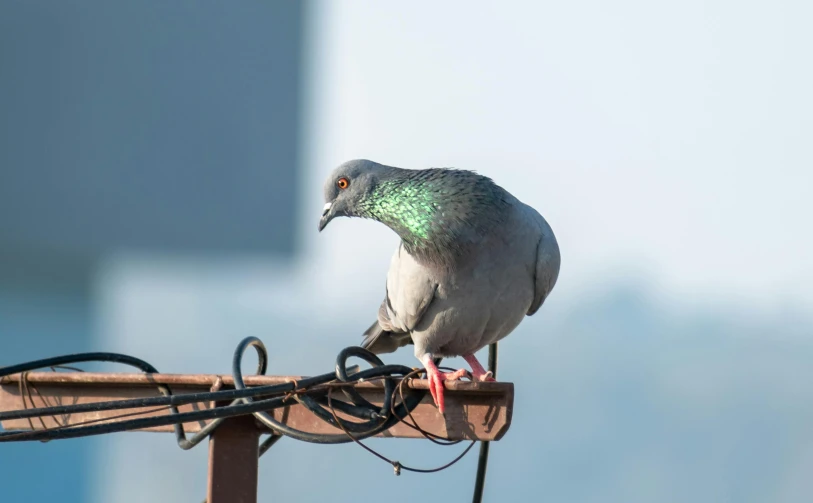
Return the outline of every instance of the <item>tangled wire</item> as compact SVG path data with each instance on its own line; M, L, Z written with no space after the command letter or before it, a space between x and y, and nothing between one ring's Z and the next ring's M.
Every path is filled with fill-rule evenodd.
M443 466L427 469L408 467L373 450L360 441L385 431L400 422L416 430L435 443L450 445L460 442L441 438L422 429L412 417L412 413L427 392L404 387L404 383L422 372L402 365L385 364L374 354L360 347L347 347L337 355L335 371L286 383L248 388L243 384L242 361L247 349L253 346L258 356L257 374L264 375L267 369L268 354L264 344L256 337L247 337L237 347L231 364L235 389L174 395L167 384L155 384L162 396L69 405L62 405L0 412L0 421L38 418L108 410L143 409L113 417L121 421L98 423L112 419L108 418L34 431L0 431L0 442L65 439L172 425L179 447L187 451L209 436L227 418L251 414L273 433L259 445L260 457L283 436L311 443L332 444L354 442L393 466L396 476L403 470L422 473L436 472L449 467L464 457L474 445L474 441L457 457ZM98 352L66 355L0 368L0 377L46 368L56 368L78 363L99 362L113 362L134 367L146 373L158 373L157 369L141 359L117 353ZM317 434L293 428L275 419L269 411L290 405L292 399L326 422L343 431L336 434ZM373 405L354 389L355 382L381 380L384 386L384 400L381 406ZM482 441L474 498L475 503L481 501L489 443ZM208 409L180 412L177 406L212 401L229 404ZM183 423L209 420L208 424L188 439ZM372 366L368 369L351 372L346 362L353 357L360 358ZM489 368L496 371L496 346L489 347ZM170 414L148 417L132 417L167 409ZM351 421L340 419L336 411L359 420ZM345 400L336 399L337 390L344 394ZM20 380L22 396L25 378Z

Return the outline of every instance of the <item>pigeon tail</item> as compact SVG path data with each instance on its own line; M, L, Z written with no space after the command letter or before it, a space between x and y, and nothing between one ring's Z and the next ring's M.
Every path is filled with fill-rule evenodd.
M385 330L376 320L364 333L364 339L361 344L361 347L370 351L375 354L392 353L401 347L412 343L411 336L407 333L399 333Z

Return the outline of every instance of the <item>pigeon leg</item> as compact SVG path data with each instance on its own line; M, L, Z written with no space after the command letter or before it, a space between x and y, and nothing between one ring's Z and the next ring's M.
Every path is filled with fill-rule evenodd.
M444 386L443 381L448 380L456 380L469 374L468 370L462 369L448 373L441 372L435 364L430 354L424 354L420 359L424 365L426 370L429 383L430 392L437 407L439 412L443 413L445 409L444 398Z
M463 357L466 361L472 368L472 374L473 380L478 381L496 381L493 377L493 372L485 370L474 355L473 353L468 355L464 355Z
M429 353L423 355L420 359L424 365L427 373L427 378L429 382L429 390L437 407L441 414L444 412L443 379L439 370L433 361Z

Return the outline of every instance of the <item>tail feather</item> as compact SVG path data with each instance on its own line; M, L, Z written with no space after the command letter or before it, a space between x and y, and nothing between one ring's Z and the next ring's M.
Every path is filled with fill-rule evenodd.
M376 354L390 353L405 345L412 344L411 336L407 333L397 333L383 329L377 320L364 333L364 339L361 344L362 347Z

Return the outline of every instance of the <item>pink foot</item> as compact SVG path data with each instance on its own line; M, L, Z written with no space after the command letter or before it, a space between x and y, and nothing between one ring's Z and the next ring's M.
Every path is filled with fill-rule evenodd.
M465 369L460 369L453 372L442 373L444 380L453 381L457 380L463 377L470 377L469 372Z
M486 371L479 362L473 354L469 355L464 355L463 357L472 369L471 373L474 381L495 381L495 380L491 371Z
M427 371L427 377L429 384L430 392L437 407L440 413L443 414L445 410L444 395L444 386L443 381L448 380L452 381L468 375L468 371L464 369L460 369L456 371L447 373L441 372L434 363L432 359L428 354L421 359Z
M421 359L426 369L430 392L437 407L440 413L443 414L445 410L444 395L444 386L443 381L447 380L452 381L457 380L463 377L468 377L475 381L495 381L492 372L485 370L473 354L464 356L464 359L468 362L472 369L471 373L464 369L460 369L456 371L447 373L441 372L437 367L429 354L425 354Z

